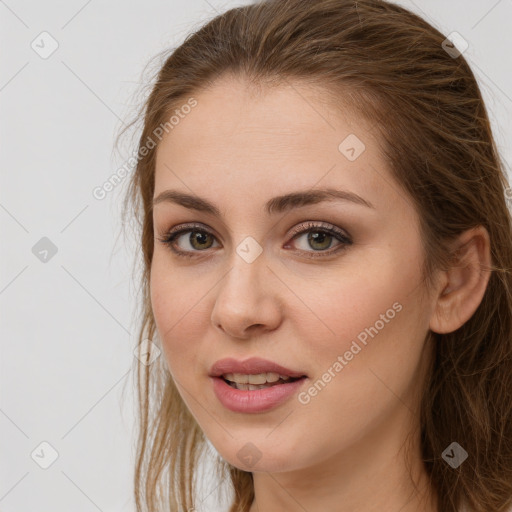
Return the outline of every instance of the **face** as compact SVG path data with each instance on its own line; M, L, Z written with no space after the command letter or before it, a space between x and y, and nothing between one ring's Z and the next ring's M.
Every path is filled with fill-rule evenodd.
M391 177L370 124L348 110L335 110L322 100L322 92L297 84L252 94L243 82L226 78L195 97L197 104L161 141L157 154L154 198L167 191L190 194L212 204L218 211L207 211L185 200L160 199L153 209L155 242L150 281L152 306L166 362L187 407L220 455L235 467L256 471L290 471L328 464L360 443L378 443L380 436L392 435L409 422L425 361L424 342L433 308L421 300L420 274L423 257L418 218L410 200ZM304 375L285 399L266 410L231 410L220 401L209 373L214 362L227 357L242 360L258 356ZM339 192L314 201L306 195L328 189ZM275 201L267 208L269 200L291 194L303 194L302 199ZM246 406L254 390L242 390ZM170 241L168 232L179 233Z

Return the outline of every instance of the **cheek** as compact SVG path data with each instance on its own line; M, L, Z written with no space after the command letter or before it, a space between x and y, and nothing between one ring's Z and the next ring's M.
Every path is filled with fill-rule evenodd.
M377 411L389 400L395 399L391 389L401 396L411 384L420 361L424 338L428 330L428 313L420 306L419 293L420 270L415 263L402 261L397 254L381 254L372 262L367 261L348 275L342 272L337 276L315 281L314 285L304 282L302 287L294 290L309 307L297 306L292 323L302 327L299 336L304 342L306 360L313 362L314 373L313 386L303 398L303 405L310 400L313 409L322 404L340 413L340 418L346 423L345 413L351 411L354 418L362 418L370 410Z
M303 310L297 312L296 322L303 327L302 336L309 341L309 355L315 363L315 376L300 401L304 406L304 422L311 422L311 429L324 410L331 410L324 427L329 428L329 422L338 426L340 437L347 438L362 431L397 404L396 396L404 397L413 383L421 360L424 337L428 329L428 320L419 300L419 270L415 264L406 264L393 255L378 260L380 264L366 265L366 273L355 272L349 276L340 276L336 281L328 280L309 289L308 297L317 318L309 315L313 320L307 321ZM306 294L306 287L302 287L301 294Z
M150 298L153 312L158 332L169 368L173 374L180 368L188 368L187 372L194 367L200 353L199 343L206 338L207 320L208 298L203 288L192 285L190 280L183 277L182 273L168 269L163 258L154 258L150 280Z
M156 252L151 266L150 287L150 298L153 313L160 337L164 342L165 333L170 329L177 319L177 308L179 304L176 300L178 296L178 283L174 282L170 277L171 274L165 271L165 268Z
M396 338L398 332L403 332L405 314L401 311L414 307L415 295L410 293L414 290L414 283L418 282L419 276L414 266L404 267L396 255L379 253L370 261L366 260L350 266L350 272L343 268L335 272L311 279L297 279L294 284L294 296L290 296L289 306L295 305L288 311L295 316L293 323L301 328L303 337L314 349L316 353L320 351L330 355L342 354L350 348L352 341L358 337L363 342L373 334L377 338L390 341Z

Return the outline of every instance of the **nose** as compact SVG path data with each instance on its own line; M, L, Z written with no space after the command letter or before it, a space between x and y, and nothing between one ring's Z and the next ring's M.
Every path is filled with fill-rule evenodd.
M282 321L282 304L278 293L279 281L268 267L262 253L254 262L248 263L238 255L234 256L231 270L226 274L217 287L217 294L211 316L212 325L229 336L234 338L247 339L276 329Z

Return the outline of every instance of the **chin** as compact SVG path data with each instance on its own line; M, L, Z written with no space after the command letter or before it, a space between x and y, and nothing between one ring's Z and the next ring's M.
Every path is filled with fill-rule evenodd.
M254 472L267 472L274 473L292 471L303 467L300 461L295 459L290 456L295 450L289 449L281 443L279 450L275 447L273 442L266 441L254 441L240 442L240 440L235 440L228 450L217 450L223 459L231 465L243 471Z

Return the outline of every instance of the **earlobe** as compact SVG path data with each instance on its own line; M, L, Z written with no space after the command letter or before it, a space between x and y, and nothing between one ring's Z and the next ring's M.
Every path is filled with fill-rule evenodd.
M463 233L458 239L454 247L457 258L452 267L444 273L444 277L438 290L436 302L430 323L430 330L440 334L452 332L458 329L472 317L482 300L489 280L491 271L490 240L487 230L482 226L478 226Z

